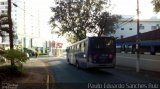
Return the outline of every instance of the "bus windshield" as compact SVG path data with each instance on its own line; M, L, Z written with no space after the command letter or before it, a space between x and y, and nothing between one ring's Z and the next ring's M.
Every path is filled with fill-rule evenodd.
M105 50L109 52L111 52L113 50L114 44L113 45L114 41L113 39L105 38L93 38L92 40L91 38L91 42L90 46L92 50L97 51L95 50L99 51L97 50L102 51L104 51Z

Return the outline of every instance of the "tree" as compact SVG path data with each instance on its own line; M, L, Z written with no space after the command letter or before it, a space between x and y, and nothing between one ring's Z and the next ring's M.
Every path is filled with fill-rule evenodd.
M152 0L152 2L150 3L152 3L154 7L154 11L156 12L160 12L160 0Z
M72 43L83 39L86 38L86 33L97 33L97 34L103 30L99 31L98 27L104 30L102 31L105 32L107 35L108 33L106 32L111 32L109 31L103 31L109 29L106 29L107 26L105 26L105 29L102 26L102 22L104 22L99 20L103 20L104 16L101 16L104 9L108 7L109 0L66 0L60 0L60 1L55 4L57 4L56 6L51 8L52 12L54 12L54 16L51 17L50 23L53 28L57 27L60 29L57 31L52 30L54 31L54 32L59 34L60 35L66 35L69 41L72 42ZM105 21L103 24L105 25ZM112 25L114 24L110 24L108 25ZM114 21L116 20L111 20ZM60 24L62 25L59 25ZM99 27L100 26L102 27Z
M119 24L117 24L119 20L120 18L121 20L121 16L117 15L113 15L107 12L103 12L99 17L98 19L97 17L97 22L98 20L97 24L99 28L99 29L96 33L99 35L97 36L108 35L116 32L115 31L115 30L117 26L115 26Z

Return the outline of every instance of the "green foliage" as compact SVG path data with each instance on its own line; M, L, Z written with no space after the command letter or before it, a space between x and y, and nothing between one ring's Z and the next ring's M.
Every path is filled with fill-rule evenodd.
M115 33L116 28L118 24L117 24L119 20L120 18L121 20L121 16L117 15L113 15L107 12L103 12L99 17L98 19L97 17L97 22L98 20L97 24L100 29L99 30L98 32L97 30L98 36L107 35L114 33Z
M150 3L152 3L154 7L154 11L156 12L160 12L160 0L152 0L152 2Z
M50 21L51 26L52 24L53 30L56 26L57 27L60 29L57 31L58 30L54 31L56 30L51 31L57 33L60 35L66 35L69 41L72 42L78 41L83 39L86 38L86 33L99 33L99 29L96 28L101 19L100 20L100 15L101 15L103 10L107 8L106 4L107 5L108 5L110 0L66 0L60 0L58 1L56 6L51 8L52 12L54 12L54 17L53 15ZM107 31L104 32L108 33L107 32ZM116 20L111 20L114 21ZM58 24L60 23L61 25ZM111 25L113 25L112 23Z
M7 60L14 61L14 65L16 62L17 65L22 66L22 63L27 61L29 59L25 53L19 50L12 49L10 50L6 50L4 56Z

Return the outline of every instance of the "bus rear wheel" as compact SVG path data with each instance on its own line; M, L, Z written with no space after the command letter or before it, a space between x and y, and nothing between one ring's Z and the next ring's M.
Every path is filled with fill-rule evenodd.
M76 62L76 66L79 70L79 64L77 60Z

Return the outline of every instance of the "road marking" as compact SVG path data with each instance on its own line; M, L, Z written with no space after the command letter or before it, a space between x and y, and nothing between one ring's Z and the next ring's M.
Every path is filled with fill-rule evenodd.
M160 60L151 59L141 58L139 58L143 60L154 61L160 61ZM118 56L117 57L123 58L136 59L138 58L129 57L119 56Z

